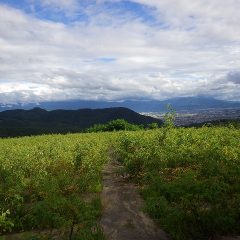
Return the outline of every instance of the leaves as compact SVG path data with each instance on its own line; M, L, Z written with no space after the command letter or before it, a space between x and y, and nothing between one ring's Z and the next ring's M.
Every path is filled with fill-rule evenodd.
M2 209L8 209L11 211L3 212L0 222L0 234L4 232L51 228L70 228L73 221L77 224L87 224L88 226L85 235L87 237L87 232L91 233L90 228L96 225L101 209L101 205L97 204L93 201L85 201L83 195L89 194L101 190L101 172L103 164L107 161L108 157L107 153L108 145L110 140L102 136L86 134L71 134L67 135L53 135L34 137L27 137L15 139L1 139L0 142L0 205ZM93 200L99 198L95 196ZM99 231L93 234L99 234Z
M196 239L207 239L216 233L221 234L240 234L240 177L240 131L231 127L204 127L196 129L194 128L173 128L168 126L154 131L144 132L128 133L122 134L115 146L115 151L124 165L127 172L143 186L142 193L145 199L145 210L165 228L172 235L173 239L179 240Z

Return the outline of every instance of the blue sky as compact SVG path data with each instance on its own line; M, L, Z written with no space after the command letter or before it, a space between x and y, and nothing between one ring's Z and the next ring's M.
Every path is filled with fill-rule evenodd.
M91 19L92 16L105 12L114 17L122 18L125 16L131 17L133 19L137 18L147 23L152 24L157 24L157 20L154 16L153 12L155 8L135 2L129 1L103 1L100 5L98 1L90 0L68 1L66 0L62 1L52 0L54 1L28 0L2 0L1 2L15 8L19 9L23 11L27 14L30 14L41 19L46 20L57 22L61 22L65 24L72 24L75 22L79 22L88 23ZM91 12L87 11L91 10Z
M117 0L0 0L0 103L31 102L77 99L101 100L146 99L164 99L173 97L186 96L208 95L216 98L230 100L240 100L240 17L238 11L240 7L240 1L234 0L194 0L131 0L127 1Z

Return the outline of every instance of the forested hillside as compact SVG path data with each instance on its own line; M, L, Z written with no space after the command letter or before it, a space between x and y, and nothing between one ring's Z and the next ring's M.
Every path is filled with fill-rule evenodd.
M120 107L118 108L94 109L64 110L47 111L43 109L39 108L35 108L31 110L11 110L0 112L0 137L10 137L32 135L37 135L51 133L70 133L81 132L91 127L95 124L105 124L110 121L118 119L123 119L132 124L141 124L145 126L152 123L157 123L161 126L162 121L154 118L141 115L129 109Z

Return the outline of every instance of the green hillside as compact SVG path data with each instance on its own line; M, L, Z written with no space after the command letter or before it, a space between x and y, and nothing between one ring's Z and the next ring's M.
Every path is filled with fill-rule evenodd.
M240 233L240 130L229 125L228 127L176 128L168 127L152 130L129 131L41 136L4 139L0 139L0 235L19 232L27 232L22 239L44 239L36 236L42 232L69 237L66 239L105 239L98 224L101 214L101 203L99 197L102 188L101 177L103 166L111 159L117 159L124 167L124 172L128 177L128 181L137 183L145 202L144 210L171 235L174 240L207 239L215 235L236 235ZM1 239L9 239L2 235ZM36 234L35 238L31 236Z
M126 121L131 124L138 125L148 126L149 124L156 123L159 125L163 124L161 120L147 116L142 115L129 109L121 107L116 108L94 109L63 110L59 110L47 111L43 109L39 108L35 108L31 110L22 110L22 109L3 111L5 112L0 112L0 137L10 137L29 136L45 134L55 134L78 133L83 132L94 125L107 124L108 122L120 119L124 119Z

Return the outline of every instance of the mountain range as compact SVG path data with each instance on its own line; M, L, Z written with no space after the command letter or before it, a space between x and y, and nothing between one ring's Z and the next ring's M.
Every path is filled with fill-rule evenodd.
M82 100L62 101L42 102L38 103L16 104L0 104L0 111L15 109L23 109L27 110L31 109L35 107L39 107L48 110L64 109L67 110L75 110L84 108L99 109L104 108L119 107L123 107L131 109L137 112L162 112L166 111L166 107L169 103L176 111L188 110L186 111L192 111L202 109L217 108L215 109L224 108L240 108L240 101L230 101L218 100L210 97L202 96L196 97L179 97L161 101L157 100L136 100L114 101L90 101Z

